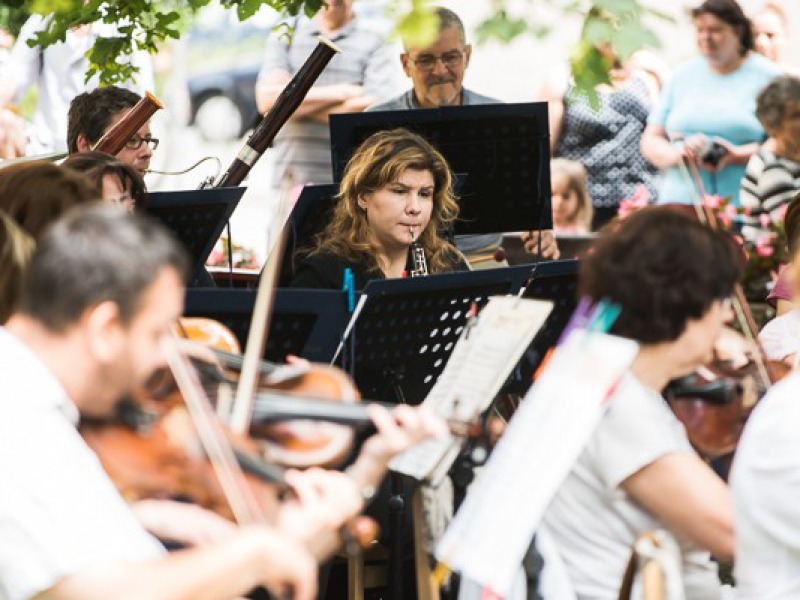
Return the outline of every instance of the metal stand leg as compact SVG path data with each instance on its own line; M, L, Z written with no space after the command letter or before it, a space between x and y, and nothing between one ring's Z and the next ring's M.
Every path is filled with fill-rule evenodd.
M388 600L403 600L403 563L404 531L405 503L403 495L403 481L401 476L394 473L390 474L391 495L388 502L389 513L390 537L389 572L388 576L389 588Z

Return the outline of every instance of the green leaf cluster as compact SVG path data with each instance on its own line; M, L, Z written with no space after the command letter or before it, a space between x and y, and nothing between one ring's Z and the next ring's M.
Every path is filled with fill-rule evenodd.
M47 29L38 34L30 44L46 46L65 39L66 32L72 27L97 22L116 24L119 37L101 37L87 54L90 64L87 78L97 73L102 84L117 83L130 77L136 69L130 65L131 54L136 50L154 52L164 40L178 38L192 15L208 4L210 0L65 0L32 0L26 4L19 0L6 0L5 5L12 6L22 4L31 11L49 15ZM668 19L658 11L644 6L641 0L527 0L530 8L546 2L562 15L578 15L583 18L582 37L571 54L571 63L577 88L594 102L597 98L594 89L598 84L607 82L611 63L602 56L601 49L611 49L623 60L642 47L659 45L654 32L642 21L646 15ZM544 23L527 16L514 16L506 10L510 0L492 0L494 11L476 28L476 39L481 44L492 40L507 43L522 35L547 36L559 23ZM425 47L434 41L438 32L438 20L431 8L430 0L407 0L392 7L396 24L395 32L407 46ZM219 0L222 6L236 10L240 20L250 19L264 5L286 17L301 15L313 16L324 4L324 0ZM407 8L411 8L401 14L398 7Z
M210 0L87 0L33 0L27 3L30 11L47 16L45 29L28 42L32 46L47 46L64 40L69 29L80 26L100 22L115 25L120 35L113 37L98 37L94 45L87 53L89 68L86 75L87 81L97 73L102 85L115 84L129 79L138 70L130 64L133 52L140 50L156 52L160 44L169 39L178 39L194 13L209 4ZM224 7L235 9L240 20L251 18L262 6L267 6L288 17L293 17L302 13L312 17L323 5L325 0L219 0Z
M395 27L393 35L400 38L406 48L413 47L419 48L429 46L437 39L439 28L439 19L433 11L428 0L411 0L411 8L400 15L396 9L389 12L395 21Z

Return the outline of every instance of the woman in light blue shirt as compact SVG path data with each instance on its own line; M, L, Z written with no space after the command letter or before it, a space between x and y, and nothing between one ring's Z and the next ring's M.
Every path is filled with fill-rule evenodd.
M732 198L738 204L740 185L748 160L765 138L765 133L755 114L756 98L760 90L781 72L778 66L754 52L753 32L750 23L735 0L707 0L692 12L701 57L697 57L681 67L664 90L658 107L651 115L641 141L643 155L663 172L658 197L660 203L691 203L693 192L679 170L679 162L685 159L696 162L706 192Z

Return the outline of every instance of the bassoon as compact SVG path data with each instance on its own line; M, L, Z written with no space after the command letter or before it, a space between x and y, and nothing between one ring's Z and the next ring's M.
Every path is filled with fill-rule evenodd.
M149 92L145 92L144 97L133 106L131 110L108 130L94 146L93 150L115 155L123 149L127 143L136 133L143 126L148 122L155 112L164 107L160 101Z
M335 54L339 53L340 49L328 39L319 36L317 46L303 65L283 90L273 106L265 115L222 177L213 187L232 187L240 184L254 165L272 143L279 131L303 101L308 92Z

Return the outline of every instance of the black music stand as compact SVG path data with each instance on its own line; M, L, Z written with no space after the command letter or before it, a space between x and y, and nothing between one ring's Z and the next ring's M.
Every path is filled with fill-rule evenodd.
M263 359L283 363L287 355L292 354L316 362L330 362L347 324L349 316L346 296L342 291L279 289L276 294L273 316ZM187 289L185 315L209 317L221 322L232 330L243 348L245 347L257 290L210 289Z
M294 274L296 265L297 251L303 249L310 249L314 244L314 238L317 234L321 233L331 218L336 201L339 186L335 184L325 184L321 185L305 185L290 214L286 226L287 236L278 281L278 286L288 286Z
M390 402L405 402L415 405L422 402L440 375L466 323L473 301L482 307L491 295L515 294L526 281L532 265L463 272L410 279L373 280L362 291L368 297L354 327L354 376L357 386L365 397Z
M467 323L472 302L482 307L492 295L516 293L530 276L531 265L477 271L467 271L409 279L371 280L362 292L367 298L348 340L354 346L353 357L354 379L364 397L388 402L418 404L425 398L443 370L457 341ZM388 500L390 549L389 570L390 600L403 600L402 556L406 500L410 492L401 475L392 474L389 481L390 496Z
M171 230L188 251L191 257L193 277L199 273L246 189L241 187L155 192L149 193L146 212L160 221Z
M552 228L550 174L549 169L550 157L547 103L525 103L521 104L500 104L331 115L330 124L334 182L340 181L346 164L359 144L375 132L400 127L419 133L442 152L454 172L466 174L466 178L459 202L461 213L454 227L454 234L482 234Z
M577 304L578 273L579 261L574 259L539 263L522 296L526 298L552 301L554 305L550 314L521 359L516 375L503 391L524 395L530 386L533 376L549 349L555 346L573 313Z

